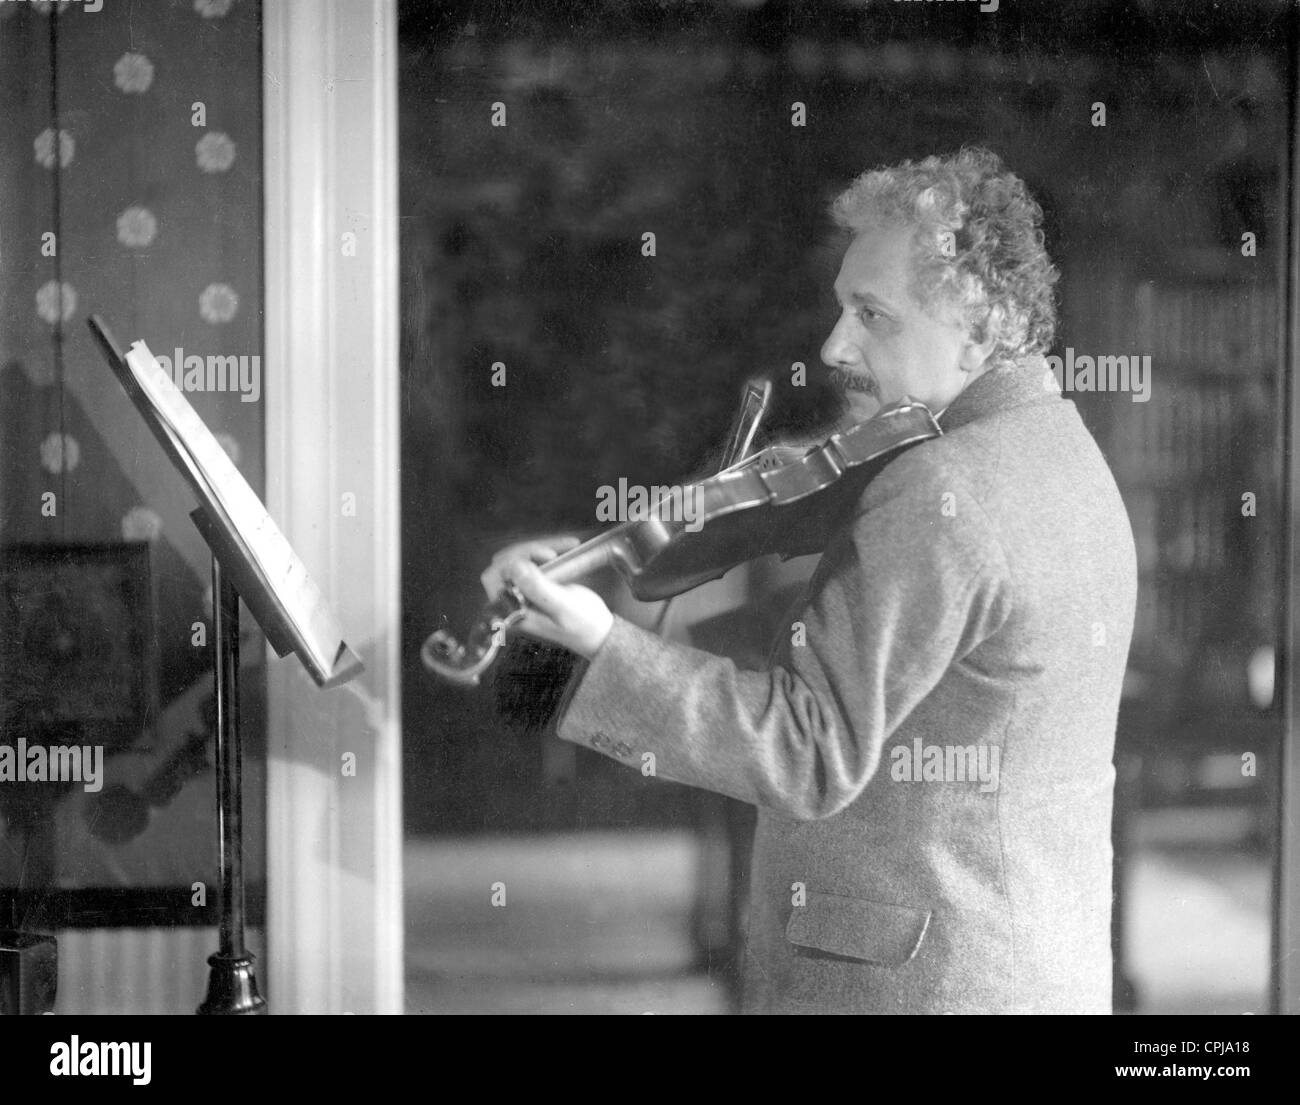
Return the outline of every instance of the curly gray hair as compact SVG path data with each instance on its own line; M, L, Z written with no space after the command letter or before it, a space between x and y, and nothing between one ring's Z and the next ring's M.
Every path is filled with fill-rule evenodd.
M989 367L1001 367L1035 354L1045 354L1053 341L1056 323L1055 284L1059 275L1045 251L1041 209L1020 178L1006 169L998 155L981 147L965 147L955 155L930 157L870 171L857 178L832 204L831 215L838 225L856 234L873 226L900 225L916 227L912 294L921 306L952 305L976 339L993 338Z

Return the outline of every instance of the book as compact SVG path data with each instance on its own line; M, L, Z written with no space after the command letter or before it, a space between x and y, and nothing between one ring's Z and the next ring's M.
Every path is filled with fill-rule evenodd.
M191 517L280 658L294 651L319 687L333 687L348 681L365 669L360 657L344 642L341 626L321 591L261 501L180 390L143 341L136 341L124 355L101 318L94 314L88 324L121 385L200 502Z

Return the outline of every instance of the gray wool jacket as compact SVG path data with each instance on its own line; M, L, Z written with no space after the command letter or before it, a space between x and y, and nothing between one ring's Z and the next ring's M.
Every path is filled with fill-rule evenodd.
M746 952L744 1008L747 1012L942 1013L1109 1013L1111 1009L1112 800L1114 732L1135 607L1136 569L1132 530L1111 473L1077 411L1049 378L1022 367L985 374L972 382L940 418L945 434L901 454L872 481L828 545L789 631L781 633L766 670L746 670L713 654L663 641L621 619L568 694L558 735L664 777L738 798L759 807Z

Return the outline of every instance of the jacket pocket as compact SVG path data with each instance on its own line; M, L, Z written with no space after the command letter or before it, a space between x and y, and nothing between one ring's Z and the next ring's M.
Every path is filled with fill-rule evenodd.
M786 939L800 950L808 950L890 968L902 966L916 955L927 932L931 917L931 911L863 899L808 891L806 904L793 908L786 930Z

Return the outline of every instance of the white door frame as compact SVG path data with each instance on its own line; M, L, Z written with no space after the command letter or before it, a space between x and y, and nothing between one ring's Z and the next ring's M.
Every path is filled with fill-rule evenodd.
M364 676L341 688L318 691L293 659L269 657L267 826L268 961L258 974L273 1013L399 1013L403 1011L400 729L399 294L397 244L397 71L396 0L264 0L263 11L266 482L268 506L341 618L347 640L367 664Z

